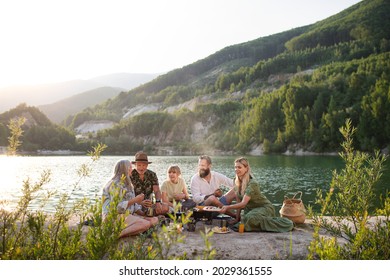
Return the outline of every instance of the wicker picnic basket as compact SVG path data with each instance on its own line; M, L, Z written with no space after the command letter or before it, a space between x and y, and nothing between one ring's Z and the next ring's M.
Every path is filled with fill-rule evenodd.
M291 220L295 223L297 224L301 224L305 222L306 216L306 210L302 200L302 192L297 192L292 198L288 198L286 195L284 198L283 204L279 212L281 216L281 217L285 217Z

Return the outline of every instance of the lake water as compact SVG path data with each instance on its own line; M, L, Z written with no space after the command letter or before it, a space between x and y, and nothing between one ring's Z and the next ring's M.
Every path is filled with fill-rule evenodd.
M8 207L12 208L20 195L24 180L28 179L32 182L37 182L43 170L51 170L51 180L44 188L49 189L54 189L58 191L70 193L77 184L77 189L72 195L72 199L84 197L93 198L100 195L102 187L111 176L114 165L119 159L127 159L132 160L134 156L103 156L97 161L93 163L88 156L35 156L13 157L0 156L0 200L6 200L10 202ZM338 156L296 156L274 155L265 155L248 157L255 178L261 183L263 192L275 206L278 212L282 204L284 196L290 197L299 191L303 192L302 198L305 204L314 204L317 189L328 190L332 175L332 170L343 168L343 163ZM169 165L174 164L179 165L182 171L182 176L189 186L191 176L197 171L197 156L176 156L172 157L162 156L149 156L150 163L149 168L157 173L161 185L163 181L167 178L166 171ZM213 163L212 170L220 172L230 177L234 177L234 161L236 157L229 156L212 157ZM84 178L78 183L80 176L76 173L82 164L91 164L92 170L90 177ZM386 173L378 193L384 193L385 189L390 190L388 186L389 177ZM46 210L49 212L53 210L52 206L56 204L58 198L54 197ZM32 206L37 209L38 204Z

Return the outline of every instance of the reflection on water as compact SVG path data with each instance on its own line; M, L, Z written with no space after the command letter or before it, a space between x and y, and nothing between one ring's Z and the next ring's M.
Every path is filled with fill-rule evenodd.
M70 193L77 185L77 189L73 194L72 199L84 197L93 198L100 195L101 189L107 180L111 177L113 167L117 160L125 158L133 161L133 156L104 156L92 165L91 177L83 178L78 184L79 178L77 170L83 164L92 163L88 156L44 156L10 157L1 156L0 163L1 184L0 189L0 200L5 199L12 201L16 201L21 192L23 181L29 178L31 182L36 182L43 170L51 170L51 181L46 185L46 189L55 189L61 192ZM342 168L343 164L340 158L335 156L299 156L265 155L267 156L248 157L254 177L261 183L263 191L275 206L278 211L286 195L290 197L298 191L302 191L305 204L314 204L317 189L328 190L333 170ZM167 178L166 171L170 164L178 164L182 171L182 176L189 186L191 176L196 172L197 164L197 156L176 156L172 157L160 156L150 156L149 160L153 162L148 167L157 173L161 185L163 181ZM228 156L213 157L213 170L220 172L230 177L234 177L234 157ZM387 184L386 173L384 179ZM53 200L51 206L57 202ZM48 207L48 211L53 210Z
M304 192L302 197L306 205L307 203L313 204L318 189L326 190L331 180L332 170L342 168L342 163L339 158L332 156L293 156L271 155L256 157L248 157L252 170L253 175L262 186L262 190L278 210L282 204L284 196L291 197L299 191ZM220 159L225 162L228 169L223 171L227 173L229 169L226 159ZM233 162L234 158L228 160ZM235 172L231 172L233 177Z

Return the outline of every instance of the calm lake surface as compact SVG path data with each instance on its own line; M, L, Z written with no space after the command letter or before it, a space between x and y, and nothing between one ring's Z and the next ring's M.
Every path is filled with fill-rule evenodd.
M13 157L0 156L0 199L9 201L7 208L13 208L21 193L23 182L28 179L33 183L37 182L43 170L51 170L51 182L45 185L45 189L54 189L60 192L71 193L77 184L77 188L72 195L72 200L84 197L93 198L100 196L102 187L112 175L112 171L116 162L121 159L133 160L134 156L102 156L98 161L94 162L87 156L35 156ZM251 165L252 171L256 179L261 183L263 191L278 211L282 204L284 196L292 197L298 190L303 192L302 198L305 204L314 205L317 189L328 190L333 170L340 170L344 164L338 156L296 156L274 155L264 155L262 156L251 156L247 157ZM196 172L198 156L176 156L172 157L162 156L149 156L150 163L149 168L157 173L161 185L163 181L167 178L166 171L169 165L174 164L179 165L182 171L182 176L189 186L191 176ZM213 164L212 170L220 172L230 177L234 177L234 164L235 156L212 156ZM78 170L83 164L90 165L92 169L91 176L83 179L79 182ZM390 177L385 171L381 186L375 191L379 194L389 190ZM59 197L53 197L45 210L51 212ZM31 207L40 208L39 202Z

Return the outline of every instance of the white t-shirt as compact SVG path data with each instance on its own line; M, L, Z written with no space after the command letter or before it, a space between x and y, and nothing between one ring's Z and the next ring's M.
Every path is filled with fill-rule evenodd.
M217 190L222 185L229 187L230 189L234 187L233 179L226 176L220 173L214 171L210 171L211 175L210 183L203 178L200 177L199 174L195 174L191 179L191 191L193 200L198 204L204 201L204 197L207 195L213 194L215 190Z

